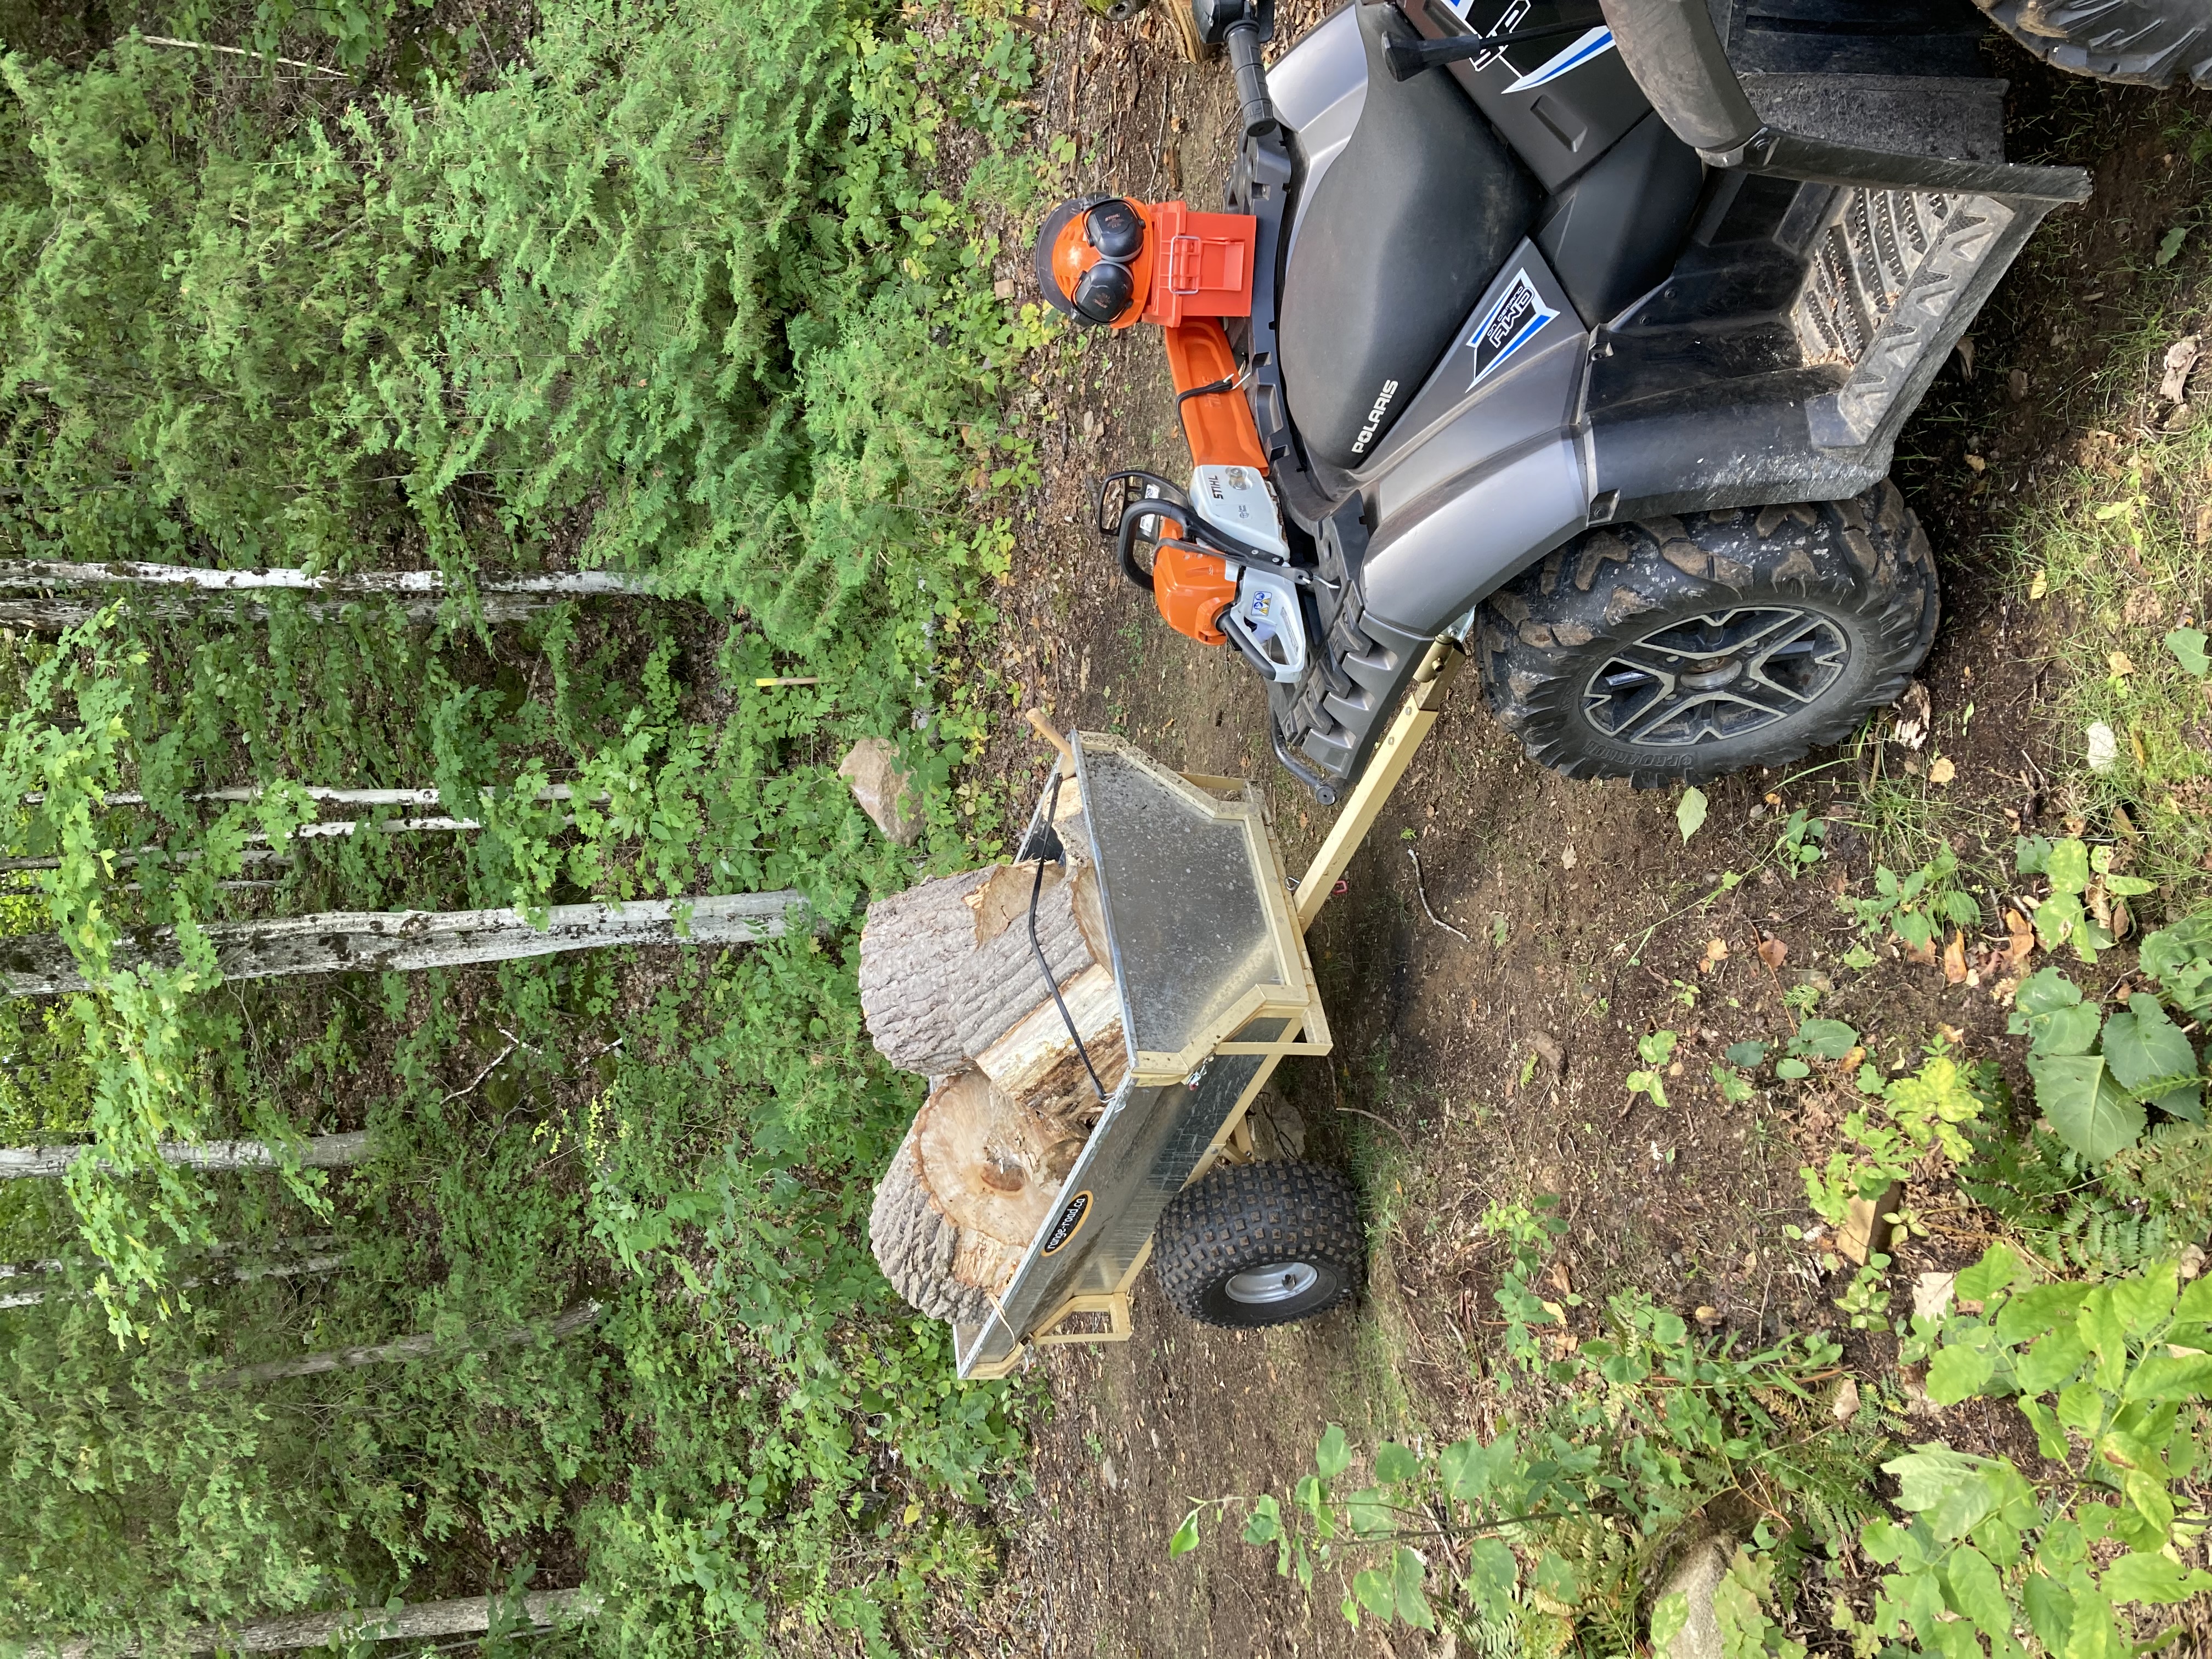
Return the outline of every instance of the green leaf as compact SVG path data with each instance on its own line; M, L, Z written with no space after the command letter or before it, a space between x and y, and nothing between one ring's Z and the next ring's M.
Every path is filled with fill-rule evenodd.
M1956 1451L1938 1443L1919 1445L1911 1453L1881 1465L1886 1471L1898 1476L1900 1485L1899 1506L1923 1516L1936 1537L1948 1540L1961 1538L1989 1515L1998 1513L2014 1498L2029 1492L2023 1479L2009 1462Z
M2024 1014L2033 1015L2046 1013L2082 1003L2081 990L2061 969L2048 965L2022 982L2015 995L2015 1007Z
M1647 1066L1656 1066L1663 1065L1670 1059L1679 1041L1678 1034L1671 1030L1662 1030L1638 1037L1638 1046L1639 1056Z
M2112 1310L2130 1338L2144 1338L2165 1324L2175 1306L2179 1288L2177 1263L2171 1257L2158 1261L2133 1277L2112 1281L2108 1287Z
M2047 837L2016 837L2015 854L2017 872L2023 874L2041 874L2045 872L2052 843Z
M1791 1057L1778 1060L1775 1067L1778 1077L1790 1081L1802 1079L1809 1075L1811 1067L1802 1060Z
M2054 895L2080 895L2087 890L2090 875L2087 848L2079 838L2069 837L2054 842L2048 855L2045 872Z
M1170 1559L1180 1558L1197 1547L1200 1538L1200 1521L1202 1511L1202 1505L1190 1510L1170 1539Z
M2063 1323L2070 1328L2074 1317L2091 1288L2084 1284L2063 1282L2032 1286L2012 1296L1996 1315L1995 1328L2000 1340L2013 1346L2026 1342Z
M1708 808L1707 798L1700 789L1693 787L1686 789L1678 805L1676 818L1682 841L1686 843L1705 822Z
M1477 1607L1492 1619L1503 1619L1511 1607L1519 1572L1518 1561L1507 1544L1492 1536L1476 1539L1470 1546L1466 1587Z
M1396 1610L1396 1588L1391 1574L1380 1570L1368 1569L1354 1573L1352 1581L1352 1596L1358 1605L1378 1618L1388 1621Z
M2180 252L2188 234L2188 226L2173 226L2163 234L2154 254L2154 265L2161 268L2172 264Z
M2073 1595L2062 1583L2046 1575L2036 1572L2027 1578L2022 1595L2031 1628L2049 1653L2062 1653L2073 1624Z
M1264 1494L1254 1500L1253 1512L1242 1535L1243 1543L1255 1546L1277 1541L1283 1536L1279 1503L1273 1494ZM1193 1511L1194 1523L1196 1511Z
M2184 672L2197 678L2205 678L2212 670L2212 654L2208 654L2208 635L2203 630L2192 627L2174 629L2164 636L2163 644L2179 663Z
M2187 1037L2176 1027L2156 997L2140 992L2105 1023L2102 1053L2116 1084L2141 1100L2182 1089L2197 1079L2197 1057Z
M1858 1034L1853 1028L1840 1021L1822 1018L1806 1020L1790 1042L1791 1052L1802 1054L1813 1054L1829 1060L1841 1060L1858 1043Z
M1991 1356L1972 1347L1954 1345L1944 1347L1936 1356L1928 1370L1924 1385L1929 1400L1947 1407L1978 1395L1990 1380L1994 1370Z
M2097 1005L2086 1003L2045 1015L2032 1016L2028 1022L2031 1054L2053 1055L2080 1055L2090 1054L2097 1046L2103 1021L2102 1011Z
M1731 1044L1724 1051L1725 1058L1730 1065L1747 1070L1754 1069L1765 1062L1771 1045L1765 1042L1746 1041Z
M1954 1285L1954 1294L1963 1301L1985 1301L2016 1281L2023 1274L2025 1263L2008 1247L2000 1243L1990 1245L1978 1261L1959 1273Z
M1540 1559L1536 1575L1538 1585L1557 1601L1570 1607L1578 1605L1583 1593L1581 1581L1573 1566L1555 1551L1546 1549Z
M1331 1422L1326 1427L1318 1444L1316 1456L1316 1470L1323 1480L1330 1480L1343 1473L1351 1462L1351 1450L1344 1431L1340 1425Z
M2144 1602L2168 1605L2183 1601L2212 1585L2212 1573L2187 1569L2179 1562L2160 1553L2132 1553L2112 1562L2101 1575L2099 1587L2116 1602Z
M1473 1503L1488 1493L1499 1470L1510 1470L1518 1460L1515 1437L1509 1433L1501 1435L1486 1448L1471 1435L1447 1448L1438 1460L1447 1496L1457 1501Z
M1397 1531L1398 1511L1384 1499L1381 1487L1370 1487L1352 1493L1342 1500L1345 1522L1354 1539L1372 1540L1390 1536Z
M1650 1623L1650 1644L1655 1652L1663 1653L1687 1626L1690 1615L1687 1592L1678 1591L1662 1597L1653 1608Z
M1421 1554L1402 1545L1396 1550L1393 1561L1397 1617L1409 1626L1423 1630L1434 1630L1437 1625L1423 1589L1427 1565Z
M2144 1106L2130 1098L2110 1077L2103 1057L2081 1055L2030 1055L2027 1064L2034 1080L2037 1104L2064 1142L2084 1158L2100 1164L2138 1140L2147 1123Z
M2008 1635L2013 1621L2010 1605L1997 1572L1987 1558L1970 1543L1955 1547L1944 1568L1949 1597L1953 1608L1990 1636Z
M1419 1476L1421 1468L1419 1461L1411 1449L1397 1443L1385 1441L1377 1447L1375 1462L1375 1474L1378 1481L1387 1484L1397 1484L1413 1480Z
M2043 901L2034 912L2033 926L2040 944L2047 951L2054 951L2080 935L2088 922L2079 893L2057 891Z

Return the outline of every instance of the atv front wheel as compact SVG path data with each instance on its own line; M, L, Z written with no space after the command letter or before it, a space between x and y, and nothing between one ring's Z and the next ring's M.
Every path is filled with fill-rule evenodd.
M2057 69L2100 79L2163 88L2185 76L2201 87L2212 85L2212 18L2204 0L1976 0L2009 38Z
M1856 499L1662 518L1588 532L1484 602L1474 646L1491 709L1537 761L1574 778L1631 777L1640 787L1699 782L1755 766L1774 766L1846 736L1866 714L1900 696L1933 641L1939 610L1937 580L1926 536L1893 485L1887 482Z

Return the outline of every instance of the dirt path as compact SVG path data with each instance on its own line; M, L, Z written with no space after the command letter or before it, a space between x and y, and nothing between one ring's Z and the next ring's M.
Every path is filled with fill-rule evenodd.
M1312 938L1338 1046L1331 1060L1290 1061L1282 1083L1309 1127L1309 1156L1350 1161L1368 1193L1375 1262L1359 1307L1291 1331L1231 1335L1177 1320L1146 1280L1127 1346L1053 1351L1038 1363L1053 1404L1038 1440L1036 1492L1002 1516L1012 1540L1000 1593L965 1617L953 1650L1060 1659L1243 1659L1436 1652L1420 1638L1348 1628L1332 1581L1307 1595L1225 1532L1172 1563L1167 1540L1194 1499L1290 1488L1331 1419L1369 1443L1380 1434L1455 1436L1489 1424L1485 1356L1495 1266L1478 1221L1489 1203L1555 1193L1567 1222L1553 1283L1593 1296L1632 1283L1719 1329L1834 1328L1838 1288L1780 1229L1809 1223L1798 1166L1825 1152L1844 1103L1812 1089L1725 1103L1710 1075L1725 1046L1790 1031L1789 994L1869 1034L1884 1069L1910 1061L1940 1024L1973 1057L1996 1053L2005 1012L1985 990L1903 960L1853 973L1838 960L1857 937L1834 901L1939 820L1965 860L1994 871L2013 831L2058 811L2033 784L2048 653L2032 620L1998 598L1983 545L2082 418L2067 402L2092 362L2053 353L2044 291L2066 261L2119 264L2176 210L2162 145L2177 112L2212 100L2063 83L2023 60L2004 65L2027 111L2014 154L2100 151L2098 200L2058 221L1982 325L1976 377L1949 368L1900 449L1899 478L1930 530L1946 579L1947 621L1923 679L1958 774L1936 815L1911 806L1929 790L1899 744L1873 744L1712 787L1708 823L1686 847L1670 796L1565 781L1532 765L1486 716L1469 675L1453 690L1440 723ZM1268 758L1261 687L1232 656L1170 633L1088 527L1088 489L1108 464L1187 466L1158 340L1140 328L1085 358L1103 381L1062 386L1011 590L1005 664L1062 725L1122 732L1178 768L1264 778L1293 869L1317 846L1328 820ZM1213 200L1230 146L1224 74L1174 62L1162 23L1116 32L1061 0L1048 10L1048 136L1072 131L1097 149L1080 174L1086 186ZM1664 1109L1623 1087L1642 1036L1664 1028L1680 1036ZM1777 833L1800 806L1828 821L1827 856L1804 875L1784 874ZM1009 737L985 763L1024 805L1045 769L1039 750ZM1905 1255L1905 1272L1971 1250L1942 1237Z

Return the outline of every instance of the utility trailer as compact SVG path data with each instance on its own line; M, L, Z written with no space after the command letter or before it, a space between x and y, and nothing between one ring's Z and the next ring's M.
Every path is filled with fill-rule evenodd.
M1304 938L1431 726L1461 657L1443 644L1430 651L1375 758L1306 872L1292 883L1274 840L1261 792L1249 781L1174 773L1115 736L1073 732L1050 776L1023 846L1042 848L1054 823L1047 804L1067 787L1079 792L1080 814L1060 816L1056 835L1084 838L1099 878L1127 1053L1124 1075L990 1316L954 1326L958 1373L963 1379L1005 1376L1032 1346L1126 1340L1132 1333L1130 1299L1136 1278L1161 1246L1163 1280L1185 1310L1218 1324L1268 1325L1308 1316L1351 1293L1360 1241L1342 1178L1304 1166L1254 1165L1247 1114L1283 1058L1329 1054L1334 1044ZM1178 1200L1221 1164L1249 1168L1310 1209L1308 1243L1255 1261L1237 1254L1243 1233L1235 1216Z

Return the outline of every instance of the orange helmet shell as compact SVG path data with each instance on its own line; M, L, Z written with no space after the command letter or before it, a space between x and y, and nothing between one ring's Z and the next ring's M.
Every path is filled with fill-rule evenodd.
M1144 317L1151 290L1155 246L1152 205L1133 198L1101 197L1073 200L1056 210L1045 228L1048 243L1040 248L1046 298L1060 310L1074 315L1073 301L1082 277L1104 258L1089 240L1087 222L1090 209L1115 199L1125 201L1144 223L1146 234L1141 249L1127 264L1132 279L1132 297L1126 307L1111 320L1109 326L1117 331L1132 326Z

